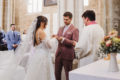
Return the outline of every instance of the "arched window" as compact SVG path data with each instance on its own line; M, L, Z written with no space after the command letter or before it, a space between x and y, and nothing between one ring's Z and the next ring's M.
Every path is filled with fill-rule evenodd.
M28 13L32 13L41 12L42 10L42 2L43 4L42 0L28 0L28 9L27 7Z
M89 4L89 0L84 0L84 6L88 6Z

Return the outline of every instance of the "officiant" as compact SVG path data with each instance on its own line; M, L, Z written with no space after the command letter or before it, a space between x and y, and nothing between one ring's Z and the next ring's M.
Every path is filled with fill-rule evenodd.
M104 36L104 32L101 26L98 24L97 23L95 20L96 20L96 16L94 11L92 10L89 10L85 11L82 15L82 16L85 26L80 36L80 40L79 41L76 45L76 52L78 56L76 57L78 57L80 61L79 60L79 65L78 67L84 66L97 60L98 60L98 58L97 54L96 54L99 47L100 43L102 40Z

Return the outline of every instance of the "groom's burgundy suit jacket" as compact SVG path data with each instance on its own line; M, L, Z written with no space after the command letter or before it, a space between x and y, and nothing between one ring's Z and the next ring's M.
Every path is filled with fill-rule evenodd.
M58 47L56 54L56 57L60 55L61 55L62 59L69 60L73 60L75 55L74 53L75 51L74 50L73 41L74 41L78 42L79 36L79 30L76 28L71 24L67 31L64 33L64 34L63 36L64 27L61 27L59 30L57 35L60 37L64 37L65 38L63 42L61 42L63 43L59 42Z

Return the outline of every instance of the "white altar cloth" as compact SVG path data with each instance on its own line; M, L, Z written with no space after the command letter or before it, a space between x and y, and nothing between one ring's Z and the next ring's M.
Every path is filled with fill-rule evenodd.
M97 61L86 66L84 66L75 70L71 71L69 74L69 76L70 80L120 80L120 71L118 72L109 72L108 69L109 65L109 61L107 61L103 59L98 61ZM119 70L120 68L120 63L119 65ZM120 60L120 57L119 58Z

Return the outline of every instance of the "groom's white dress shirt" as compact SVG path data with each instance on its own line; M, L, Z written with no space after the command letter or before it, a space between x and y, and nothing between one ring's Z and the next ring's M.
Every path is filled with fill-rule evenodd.
M62 33L63 36L67 30L68 30L71 25L70 23L69 25L65 25L65 27L63 31L63 35ZM63 38L61 42L62 44L65 38Z

